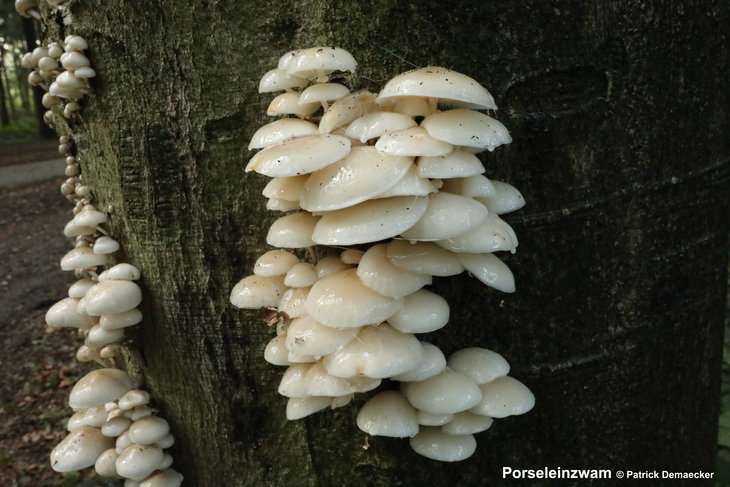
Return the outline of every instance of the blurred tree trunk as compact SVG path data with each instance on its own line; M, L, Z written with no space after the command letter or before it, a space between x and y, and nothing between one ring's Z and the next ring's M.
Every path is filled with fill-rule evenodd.
M81 120L73 125L86 182L92 185L99 207L109 209L111 234L120 239L128 260L143 271L145 321L133 331L128 366L147 386L176 433L175 464L192 486L488 485L501 480L501 468L573 467L622 469L712 470L714 465L728 244L728 115L727 2L681 1L660 9L651 2L395 2L299 1L107 2L86 0L73 4L71 26L51 25L51 35L81 34L89 41L89 55L98 74ZM286 50L317 45L336 45L350 50L361 64L354 85L377 91L387 79L413 66L442 65L469 74L491 90L500 108L496 115L511 131L514 143L484 156L488 176L515 184L524 194L529 206L509 217L521 240L518 254L504 257L516 275L518 291L502 296L467 276L436 280L434 288L449 300L453 318L446 328L425 338L448 353L472 344L498 350L513 364L512 373L535 391L537 407L525 416L497 421L491 430L477 436L479 446L473 458L457 464L436 463L411 452L405 439L368 438L355 426L355 404L291 423L284 419L285 400L275 392L282 372L262 361L262 349L272 335L256 313L240 312L228 303L230 290L265 249L266 228L278 216L265 210L260 192L267 178L245 173L248 138L266 120L265 109L271 97L257 94L258 80Z

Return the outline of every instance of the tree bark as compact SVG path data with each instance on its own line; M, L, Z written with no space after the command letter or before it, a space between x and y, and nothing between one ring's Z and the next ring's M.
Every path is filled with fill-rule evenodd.
M728 246L728 115L727 2L684 0L663 8L651 2L396 2L300 1L106 2L87 0L73 4L71 26L52 25L52 35L80 34L88 40L90 59L98 74L79 121L72 126L86 183L92 185L98 206L108 211L110 232L123 243L124 259L142 269L145 321L132 332L127 365L145 384L173 428L175 465L193 486L487 485L502 480L502 466L691 471L711 471L714 465ZM517 293L505 296L466 276L437 279L433 287L449 301L453 317L445 329L424 337L448 353L466 346L483 346L502 353L512 365L512 374L533 389L538 403L530 414L500 421L476 438L479 445L473 458L456 464L438 463L412 453L404 440L367 436L355 427L356 404L289 423L284 416L285 400L275 392L282 372L263 361L262 349L272 335L256 313L238 311L227 301L231 289L265 249L265 231L277 215L266 211L260 192L267 179L244 171L249 136L264 123L269 96L256 94L258 80L286 50L317 45L336 45L351 51L360 64L352 84L376 92L393 75L416 66L442 65L473 76L491 91L500 107L496 115L509 129L515 142L483 157L488 177L511 182L523 192L529 206L507 218L520 236L519 253L504 257L516 275Z

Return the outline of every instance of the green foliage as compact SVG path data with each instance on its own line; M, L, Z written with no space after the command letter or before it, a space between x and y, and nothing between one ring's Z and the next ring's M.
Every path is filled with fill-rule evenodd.
M42 140L39 134L37 119L32 116L26 116L17 120L13 121L10 125L6 126L0 127L0 145L14 144L20 142L30 142L38 140Z

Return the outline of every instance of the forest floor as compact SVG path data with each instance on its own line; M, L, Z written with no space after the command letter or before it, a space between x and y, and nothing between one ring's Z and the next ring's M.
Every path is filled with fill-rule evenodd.
M96 480L85 481L89 475L56 473L50 467L49 452L65 435L65 422L72 412L67 405L71 385L92 366L75 362L75 351L81 342L75 333L67 329L52 329L46 326L44 316L50 305L65 297L73 276L60 270L59 259L73 246L63 235L63 227L71 216L71 204L60 195L59 188L62 178L13 189L0 189L0 314L0 487L29 487L110 485ZM25 151L9 151L14 157L13 165L24 161Z

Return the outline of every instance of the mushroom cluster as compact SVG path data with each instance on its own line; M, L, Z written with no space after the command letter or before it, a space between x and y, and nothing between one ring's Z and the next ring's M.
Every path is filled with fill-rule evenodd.
M44 115L44 121L51 126L53 117L53 107L60 107L58 113L68 120L80 109L79 101L89 92L89 79L96 76L94 69L90 67L90 61L83 53L88 47L87 43L84 38L76 35L66 36L62 46L57 42L50 43L47 47L38 47L21 57L21 64L24 68L32 70L28 78L29 83L33 86L40 86L47 91L42 98L42 105L48 109Z
M515 291L513 273L493 252L515 251L518 243L512 227L498 216L524 206L522 195L508 183L488 180L476 154L512 142L505 126L478 110L497 110L491 94L468 76L437 66L408 71L390 80L379 94L351 90L327 78L333 73L354 72L357 64L352 56L340 48L317 47L289 52L260 81L259 92L285 91L270 103L266 114L281 117L255 131L248 149L259 149L245 168L272 178L263 191L269 210L289 212L271 225L265 241L277 249L264 253L254 265L253 273L236 284L231 293L231 303L240 308L271 310L267 322L276 325L277 335L267 345L263 357L270 363L286 367L278 392L288 398L287 419L298 419L328 407L343 407L355 393L374 390L385 378L400 382L400 390L383 392L366 403L358 417L358 427L373 435L408 437L415 452L442 461L460 461L472 455L476 444L472 434L488 428L494 418L527 412L534 404L534 397L522 383L506 375L510 368L500 354L476 347L457 352L447 360L439 348L415 337L444 327L449 319L449 303L426 287L434 276L452 276L465 270L485 284L503 292ZM345 248L340 254L304 262L287 249L311 249L316 245Z
M51 467L58 472L74 471L93 466L99 475L125 478L124 487L179 487L184 477L172 468L172 457L163 451L175 443L168 424L150 405L150 393L137 388L126 372L111 367L124 336L124 329L142 322L142 314L138 307L142 299L142 289L134 282L141 277L140 271L129 263L119 263L104 270L112 261L109 256L120 249L119 242L109 236L102 227L108 216L94 207L90 187L84 184L73 138L64 134L59 139L59 152L66 157L65 181L61 184L61 193L74 204L73 217L64 228L65 237L74 238L75 246L61 260L61 269L73 272L78 280L70 286L67 297L53 305L46 314L46 323L51 327L77 328L85 343L77 350L76 357L79 362L96 361L105 368L92 371L79 380L70 394L69 403L74 412L68 423L69 434L51 452ZM33 70L29 76L30 85L39 85L48 91L41 102L49 109L44 115L44 121L51 126L54 113L51 109L66 102L59 114L68 119L80 110L79 101L89 90L88 80L96 75L83 51L89 47L83 37L71 35L65 39L63 48L55 42L26 54L22 58L23 67ZM39 18L38 2L34 0L16 0L15 7L21 15ZM70 2L65 0L49 0L49 6L58 7Z
M135 283L142 275L132 264L120 263L100 271L111 262L109 257L121 247L102 227L108 216L93 206L90 188L81 182L80 165L76 162L73 138L61 136L59 149L67 158L67 178L60 190L75 205L72 218L64 228L64 235L75 240L75 246L61 260L61 269L74 272L78 280L70 286L67 297L53 305L45 315L48 326L77 328L85 343L77 350L76 357L79 362L95 361L105 367L88 373L73 387L68 404L75 411L68 424L69 434L51 452L51 467L58 472L74 471L93 466L99 475L125 478L125 487L178 487L183 475L171 468L172 457L163 451L174 443L168 423L149 406L150 394L136 387L126 372L109 367L124 337L124 329L142 322L142 313L138 308L142 299L142 289Z

